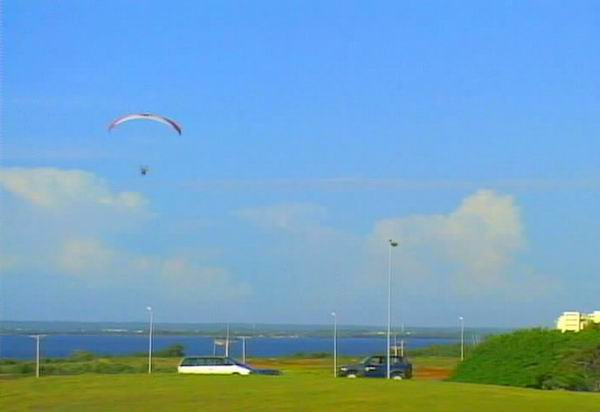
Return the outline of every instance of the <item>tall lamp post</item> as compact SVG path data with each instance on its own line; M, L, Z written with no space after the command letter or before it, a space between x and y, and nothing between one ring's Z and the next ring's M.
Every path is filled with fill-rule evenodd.
M241 336L242 342L242 363L246 364L246 340L248 336Z
M401 340L401 357L404 358L406 343L408 342L408 338L412 332L408 331L404 334L403 332L403 336L406 336L406 341L403 337Z
M226 336L225 349L225 356L227 357L229 356L230 332L230 325L228 321L227 326Z
M401 326L401 344L400 342L401 348L401 357L404 358L404 349L405 340L404 342L405 332L405 328L404 321Z
M36 378L40 378L40 339L45 335L41 335L37 334L39 335L31 335L30 337L36 340Z
M459 317L460 324L461 344L461 361L465 360L464 359L464 317L462 316Z
M333 373L334 377L337 377L337 316L336 312L331 312L331 316L333 317L333 367Z
M150 317L149 332L148 351L148 374L152 374L152 346L153 324L153 311L151 306L147 306L147 308L146 308L149 313Z
M398 246L398 243L390 239L389 242L388 270L388 311L387 334L387 354L386 377L388 379L390 379L390 361L391 363L390 355L391 347L390 349L391 341L390 343L391 327L391 289L392 267L392 248Z

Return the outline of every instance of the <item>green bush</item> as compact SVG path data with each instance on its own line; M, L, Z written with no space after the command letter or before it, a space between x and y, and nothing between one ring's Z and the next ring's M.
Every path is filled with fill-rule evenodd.
M0 359L0 366L7 365L14 365L18 363L18 361L13 359Z
M138 368L130 365L108 362L98 362L95 366L92 371L96 373L109 374L127 373L131 373L136 372Z
M415 349L407 349L407 354L410 356L428 356L459 357L461 349L460 342L459 344L439 345L432 345L427 347ZM472 349L469 347L465 346L466 353Z
M485 342L474 348L470 356L458 366L451 380L459 382L468 382L494 384L543 389L563 389L585 391L600 391L600 330L591 328L578 333L562 333L556 330L535 329L518 331L513 333L490 337Z
M96 358L96 356L94 353L86 351L75 351L69 356L68 360L71 361L75 362L90 361Z
M26 362L28 363L24 363L20 364L16 370L18 373L25 374L30 374L34 372L35 371L35 367L32 363Z
M154 352L154 356L159 357L185 357L184 346L180 344L174 344L160 351L158 351Z

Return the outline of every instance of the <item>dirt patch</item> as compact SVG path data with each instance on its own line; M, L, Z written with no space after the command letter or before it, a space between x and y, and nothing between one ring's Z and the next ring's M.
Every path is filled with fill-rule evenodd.
M441 368L417 368L414 374L415 378L419 379L430 380L442 380L446 379L451 375L452 371L451 369Z
M268 358L257 358L249 361L250 365L260 368L269 368L284 367L284 366L303 369L307 368L318 369L329 368L331 364L332 360L310 359L312 358L301 359L280 359L276 358L272 359Z

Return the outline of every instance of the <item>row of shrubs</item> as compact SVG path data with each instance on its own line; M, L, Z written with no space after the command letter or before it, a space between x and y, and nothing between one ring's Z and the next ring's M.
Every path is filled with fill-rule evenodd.
M147 371L147 365L136 366L108 361L102 362L85 362L75 363L71 362L61 363L40 363L40 373L43 375L69 375L89 373L115 374L122 373L134 373ZM36 366L34 362L18 362L14 364L6 364L0 365L0 374L14 375L23 374L34 374Z
M434 345L422 348L412 349L409 348L407 351L408 356L421 356L444 357L460 357L461 347L460 343L456 344L440 345ZM472 346L468 345L465 345L465 353L469 353L472 349Z
M40 358L40 373L43 375L68 375L88 373L116 374L121 373L134 373L147 372L148 366L146 360L147 353L136 354L129 356L129 364L125 361L123 356L100 356L90 352L82 351L77 351L67 357L61 358ZM34 374L36 366L35 362L10 359L0 359L0 375L9 375ZM153 355L158 358L166 358L181 357L185 356L182 345L176 344L162 350L154 352ZM158 364L153 366L153 370L160 372L172 372L175 370L171 367L162 367Z
M460 344L451 344L447 345L434 345L422 348L414 349L407 349L406 353L408 357L416 356L417 357L427 356L436 357L459 357L461 349ZM293 358L305 358L316 359L329 358L333 356L331 352L297 352L290 356ZM472 346L465 346L465 352L467 353L471 350Z
M562 389L582 391L600 391L600 330L595 327L576 333L571 332L563 333L557 330L540 329L522 330L507 334L490 337L483 343L475 348L469 357L457 367L451 381L494 384L543 389Z

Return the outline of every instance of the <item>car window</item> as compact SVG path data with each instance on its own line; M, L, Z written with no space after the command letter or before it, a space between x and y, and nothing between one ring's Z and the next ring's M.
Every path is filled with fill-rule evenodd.
M182 362L181 361L181 366L197 366L202 359L198 358L188 357L190 358L184 358Z
M221 358L213 358L212 361L213 361L213 365L220 366L221 366L225 364L225 359Z

